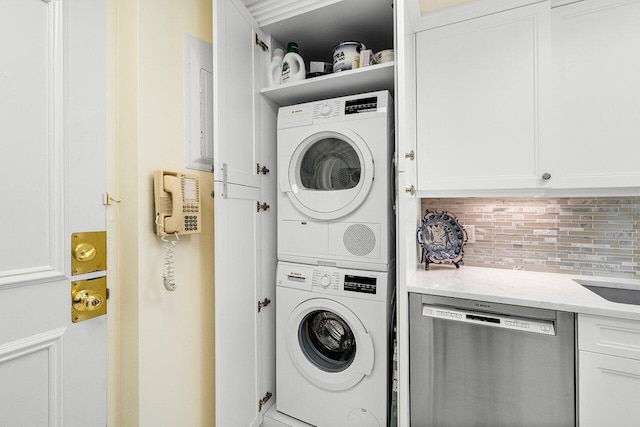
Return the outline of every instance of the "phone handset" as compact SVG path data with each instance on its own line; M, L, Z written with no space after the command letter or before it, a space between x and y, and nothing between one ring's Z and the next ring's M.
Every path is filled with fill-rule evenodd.
M164 191L171 194L172 204L171 216L163 218L164 222L164 230L168 233L176 233L181 230L181 226L184 222L182 200L183 200L181 183L179 178L177 176L167 175L162 175Z

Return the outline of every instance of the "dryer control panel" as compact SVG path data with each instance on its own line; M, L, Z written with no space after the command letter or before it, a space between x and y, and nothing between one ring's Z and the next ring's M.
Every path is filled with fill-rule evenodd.
M351 275L345 275L344 284L343 286L345 291L358 292L365 293L374 294L376 293L377 281L375 277L366 277Z
M375 96L373 97L362 98L356 99L346 100L345 105L345 114L355 114L369 112L373 112L377 111L378 101L377 103L378 98Z
M388 90L328 99L282 107L278 111L277 128L282 129L352 120L381 116L388 116L392 110L393 100Z

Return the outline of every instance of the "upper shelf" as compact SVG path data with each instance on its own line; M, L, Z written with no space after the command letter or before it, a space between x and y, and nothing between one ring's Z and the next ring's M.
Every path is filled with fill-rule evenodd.
M260 93L277 104L283 106L306 102L310 102L334 97L351 95L378 90L388 90L393 94L394 86L394 62L389 62L352 70L335 73L267 88L261 90Z

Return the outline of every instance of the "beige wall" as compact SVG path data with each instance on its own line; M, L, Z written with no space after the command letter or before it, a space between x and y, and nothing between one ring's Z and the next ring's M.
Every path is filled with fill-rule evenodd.
M112 293L109 339L110 350L109 365L109 426L210 426L214 424L214 344L213 223L213 174L184 169L182 77L182 45L185 32L210 42L212 33L211 0L108 0L110 76L109 120L115 149L110 157L112 178L110 182L122 199L111 231L117 230L114 268L110 270ZM181 237L175 252L176 292L165 291L162 282L164 249L152 230L153 216L152 172L157 169L195 173L201 177L202 215L202 234Z

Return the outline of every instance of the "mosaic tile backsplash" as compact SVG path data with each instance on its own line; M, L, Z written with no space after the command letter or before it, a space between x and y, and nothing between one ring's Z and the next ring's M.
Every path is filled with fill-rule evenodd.
M453 213L463 226L474 225L476 242L465 244L464 265L521 270L577 274L582 275L640 279L640 197L616 198L443 198L422 200L423 214L426 209Z

